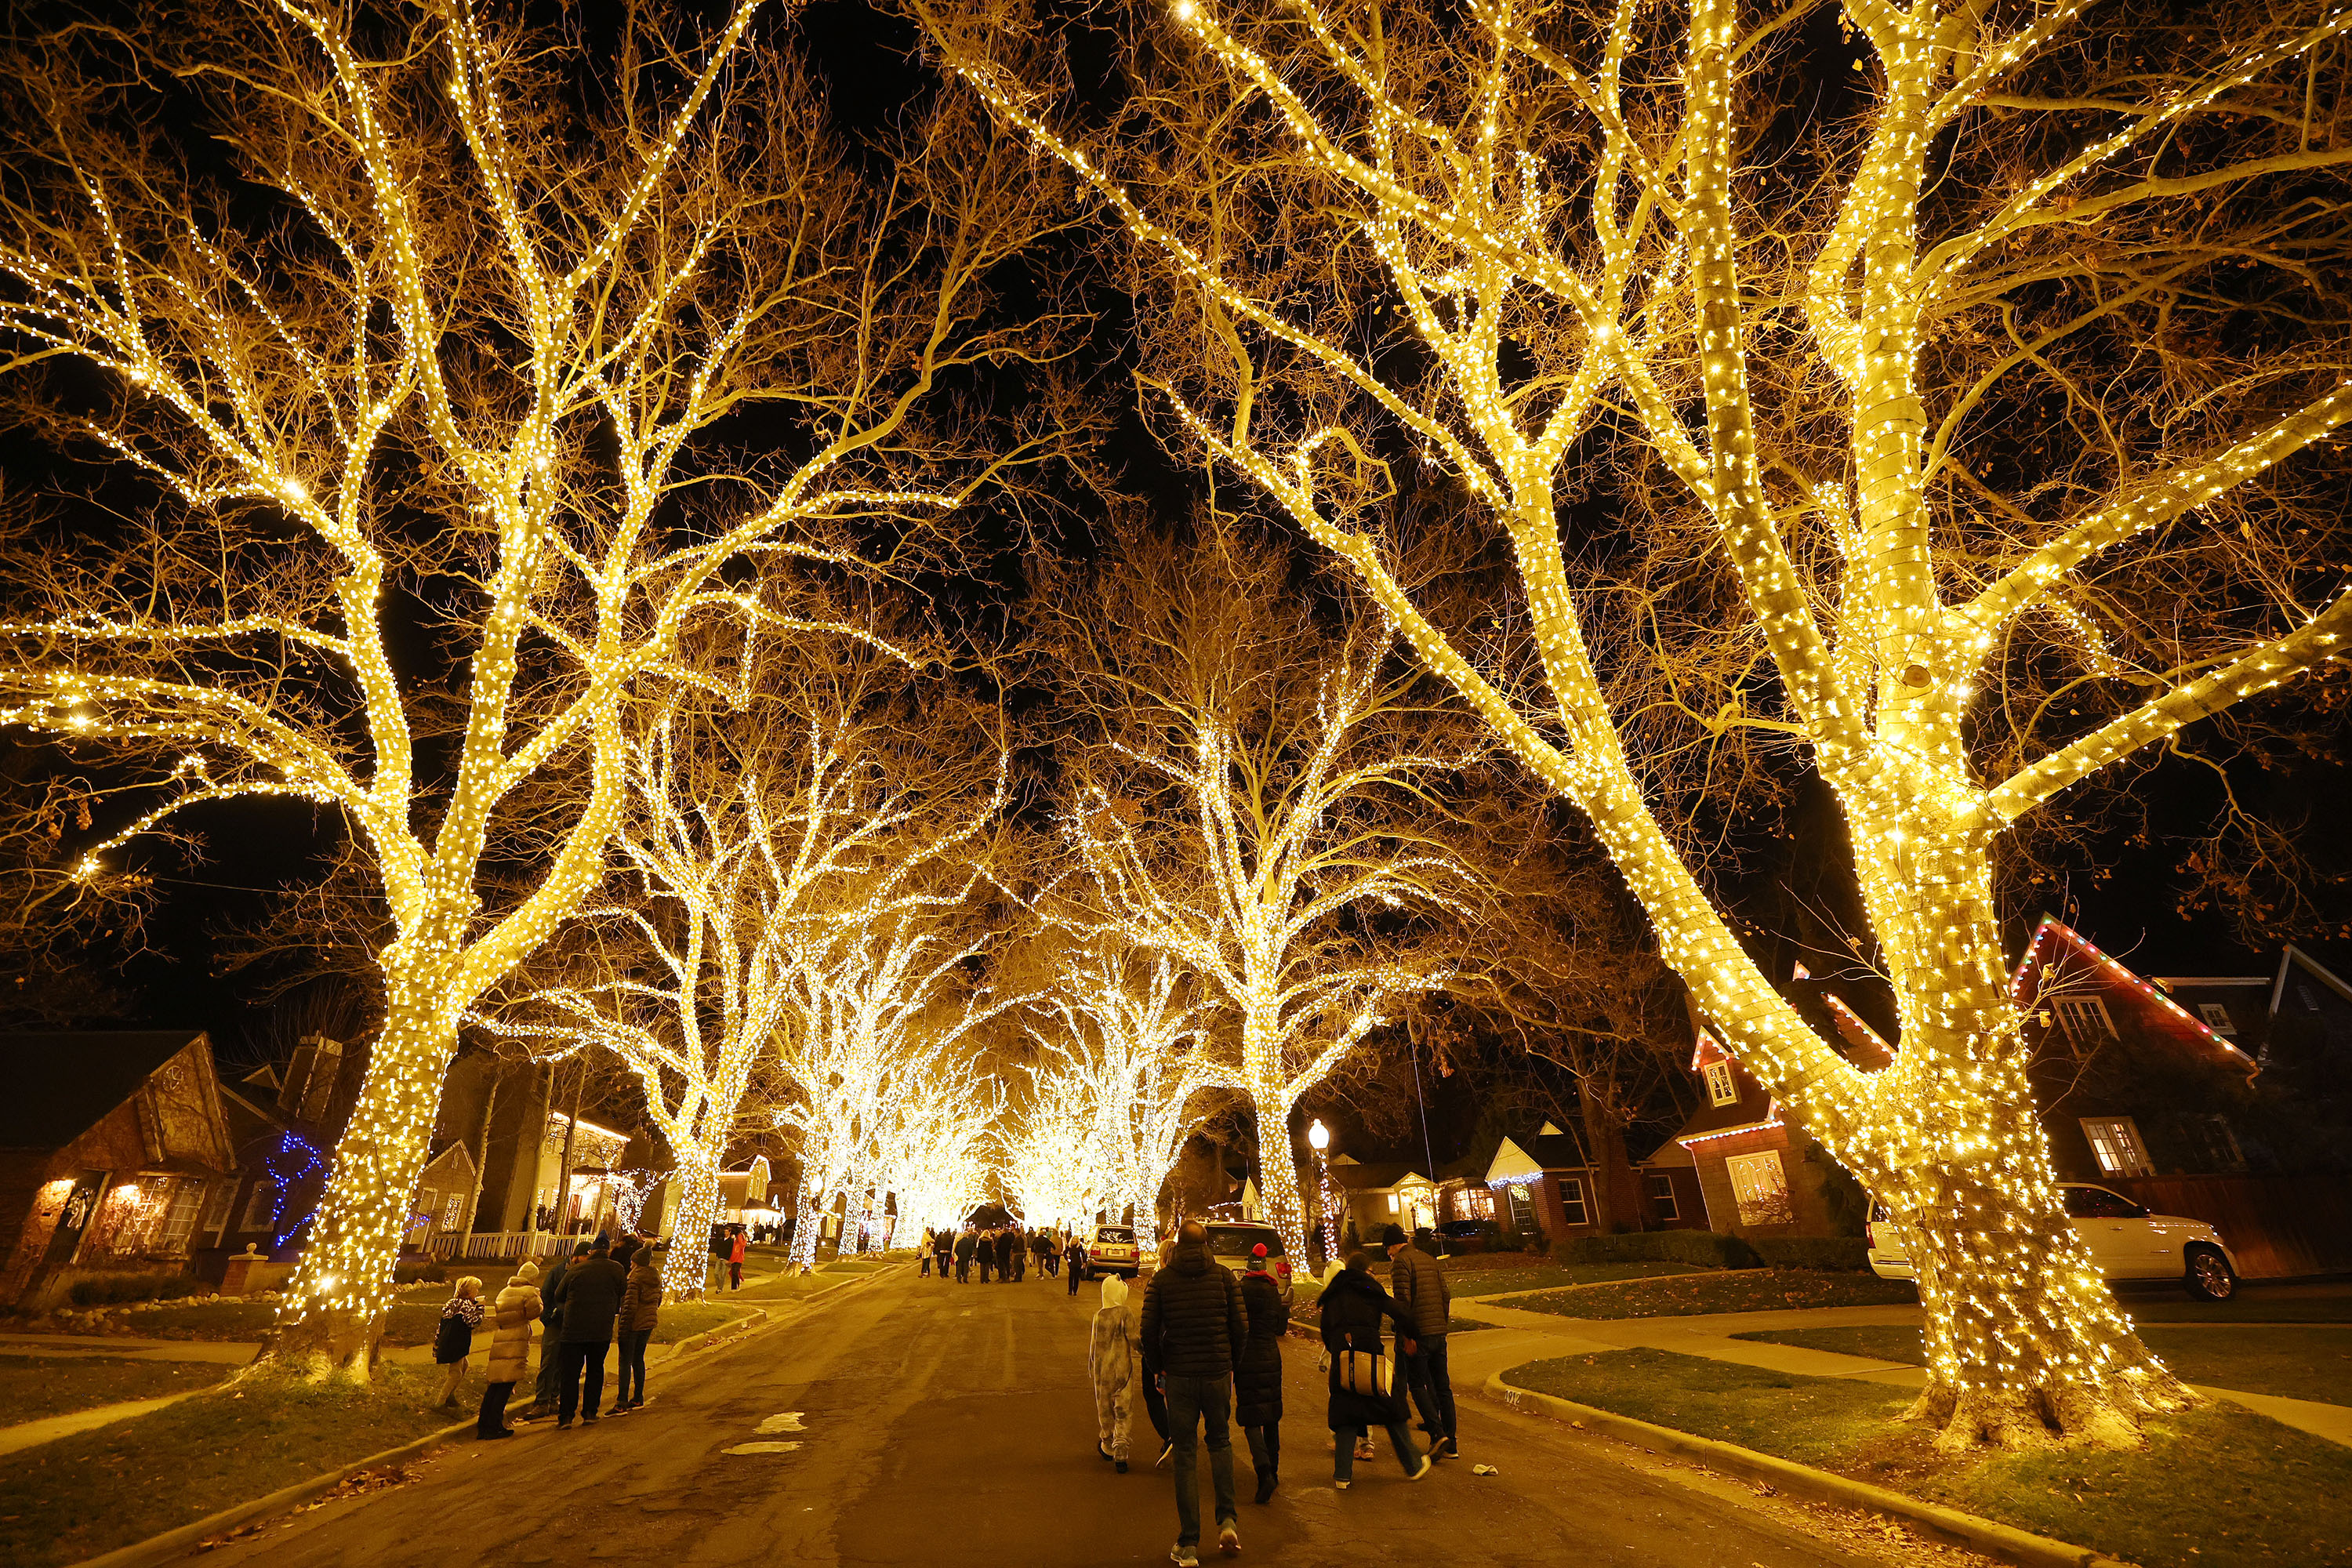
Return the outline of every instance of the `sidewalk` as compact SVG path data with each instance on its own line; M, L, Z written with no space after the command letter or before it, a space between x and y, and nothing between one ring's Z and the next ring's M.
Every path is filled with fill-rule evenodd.
M1916 1325L1921 1319L1917 1307L1849 1307L1675 1317L1584 1320L1496 1305L1489 1297L1466 1300L1456 1307L1461 1315L1497 1325L1495 1329L1455 1337L1448 1352L1458 1386L1476 1388L1489 1376L1530 1362L1632 1348L1648 1348L1806 1376L1852 1378L1908 1387L1923 1386L1926 1372L1919 1366L1731 1336L1756 1331L1866 1325ZM2292 1427L2352 1447L2352 1407L2193 1384L2207 1396L2233 1403Z

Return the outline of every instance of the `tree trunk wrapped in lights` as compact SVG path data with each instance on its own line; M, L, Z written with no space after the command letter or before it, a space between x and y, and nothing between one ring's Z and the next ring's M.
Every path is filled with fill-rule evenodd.
M1245 478L1335 557L1520 761L1591 821L1713 1026L1779 1102L1887 1205L1920 1262L1931 1366L1918 1408L1945 1443L2134 1440L2138 1419L2190 1397L2131 1332L2061 1208L2005 976L1994 859L2053 796L2185 742L2184 727L2336 659L2352 606L2298 531L2315 521L2305 494L2352 408L2342 301L2315 282L2344 268L2347 147L2333 136L2352 8L2232 5L2119 20L2124 47L2081 5L1849 3L1857 78L1822 87L1783 41L1810 13L1713 0L1534 8L1301 4L1249 16L1205 0L1140 11L1116 121L1080 127L1052 109L1053 71L1017 0L924 13L949 68L1093 188L1145 263L1143 384L1179 439ZM1747 954L1693 870L1708 809L1801 754L1843 806L1875 963L1893 984L1902 1027L1896 1061L1867 1075L1814 1035ZM1505 547L1518 591L1474 616L1448 615L1381 526L1406 524L1429 474L1425 506L1472 519Z
M1436 736L1424 719L1421 677L1398 666L1388 623L1363 616L1334 638L1283 593L1284 552L1252 541L1212 538L1189 551L1141 537L1126 542L1086 589L1043 590L1041 644L1052 649L1094 743L1066 764L1080 781L1064 812L1065 837L1077 869L1056 921L1078 933L1168 959L1193 977L1202 999L1234 1016L1231 1028L1203 1032L1202 1083L1241 1091L1257 1116L1260 1194L1293 1256L1304 1256L1305 1225L1290 1130L1292 1110L1379 1026L1394 999L1444 984L1452 962L1427 928L1469 916L1477 884L1437 833L1437 783L1468 760L1420 749Z
M292 796L339 811L380 881L382 1017L361 1094L281 1311L274 1352L364 1375L462 1014L539 946L595 882L625 799L621 703L667 679L679 637L699 623L798 626L782 572L753 584L742 563L852 562L850 520L887 515L900 540L948 512L974 479L917 421L940 379L978 361L1041 353L1039 339L996 317L982 280L1044 226L1045 187L983 129L951 109L919 129L887 193L865 183L793 72L749 42L759 0L741 0L705 40L658 36L640 11L617 51L494 24L465 6L415 11L295 0L138 35L60 32L8 58L8 190L0 199L0 321L23 412L153 489L152 513L103 541L10 540L0 719L150 773L164 799L89 851L89 864L187 807L239 797ZM773 479L753 485L709 434L728 415L765 401L801 409ZM191 182L147 128L187 121L188 94L214 115L236 187ZM170 84L171 102L102 120L121 81ZM519 821L516 800L552 773L568 784L558 810ZM1000 473L1031 449L1018 432L980 474ZM140 51L143 72L80 49ZM50 361L96 374L41 381Z

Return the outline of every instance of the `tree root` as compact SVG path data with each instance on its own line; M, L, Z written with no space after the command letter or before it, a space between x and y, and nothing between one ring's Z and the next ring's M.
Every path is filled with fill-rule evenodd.
M2148 1416L2200 1404L2201 1396L2158 1366L2133 1369L2095 1388L2078 1384L2010 1390L1960 1389L1934 1379L1900 1419L1933 1423L1937 1428L1933 1446L1940 1452L1957 1454L1990 1447L2014 1453L2081 1447L2122 1451L2143 1446L2142 1421Z

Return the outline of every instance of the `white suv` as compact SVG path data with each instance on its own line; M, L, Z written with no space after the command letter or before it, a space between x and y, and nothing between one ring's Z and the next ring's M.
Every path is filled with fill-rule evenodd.
M2101 1186L2060 1183L2062 1200L2098 1268L2108 1279L2178 1279L2194 1297L2217 1302L2233 1296L2238 1282L2234 1259L2216 1230L2205 1222L2182 1216L2156 1215L2127 1197ZM1915 1268L1883 1205L1874 1205L1868 1230L1870 1267L1883 1279L1915 1279Z

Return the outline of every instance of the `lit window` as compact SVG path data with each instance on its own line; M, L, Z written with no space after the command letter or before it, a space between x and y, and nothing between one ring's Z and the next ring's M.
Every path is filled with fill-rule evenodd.
M2220 1003L2208 1002L2198 1005L2201 1020L2213 1034L2222 1036L2234 1036L2236 1030L2225 1005Z
M1668 1174L1653 1173L1647 1176L1647 1185L1654 1218L1663 1221L1679 1220L1678 1205L1673 1182Z
M1590 1223L1580 1180L1564 1177L1559 1184L1561 1203L1566 1222L1570 1225L1582 1225Z
M2103 1172L2110 1176L2145 1176L2156 1173L2132 1118L2084 1119L2081 1119L2082 1129Z
M1738 1098L1737 1085L1728 1062L1715 1061L1706 1064L1704 1071L1711 1102L1714 1106L1724 1106L1733 1103Z
M1400 1213L1400 1200L1397 1194L1391 1193L1387 1198L1387 1210L1392 1215Z
M1767 1226L1792 1223L1794 1217L1780 1155L1776 1150L1728 1157L1726 1163L1742 1225Z
M2116 1030L2102 999L2095 996L2071 996L2053 999L2053 1008L2058 1021L2077 1048L2092 1048L2117 1038Z
M162 1229L157 1249L170 1256L180 1256L189 1252L204 1194L204 1183L192 1178L182 1178L173 1184L167 1205L158 1204L163 1210Z

